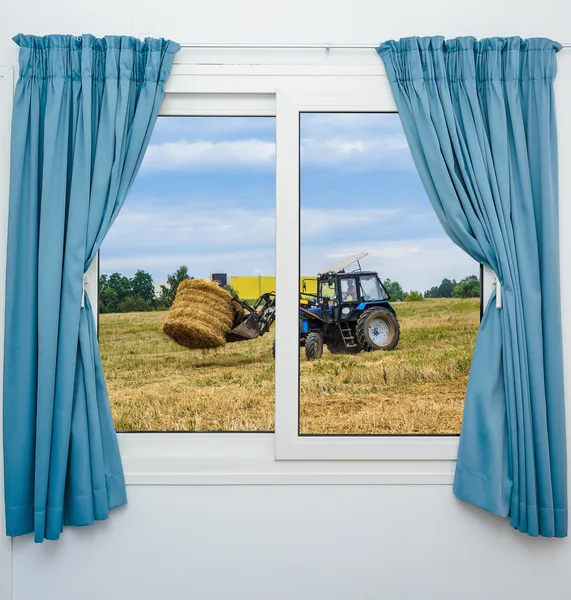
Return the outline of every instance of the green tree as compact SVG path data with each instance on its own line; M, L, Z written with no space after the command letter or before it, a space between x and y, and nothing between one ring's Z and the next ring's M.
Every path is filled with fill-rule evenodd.
M116 291L112 288L108 286L100 288L99 304L100 302L100 313L116 313L119 303L118 297Z
M132 296L128 296L122 301L118 304L116 312L122 313L133 312L144 312L152 310L152 305L144 299L138 297Z
M155 293L153 279L150 274L142 270L137 270L135 274L130 280L131 286L131 295L136 298L138 298L146 302L151 306L155 299Z
M106 313L117 312L119 303L125 299L131 292L130 280L116 272L111 275L101 274L99 282L100 306L101 312Z
M479 277L475 275L471 275L463 279L454 287L453 291L452 296L458 298L476 298L480 296L480 282Z
M427 298L437 298L439 293L439 287L437 286L433 286L433 287L426 291L425 290L424 297Z
M437 297L444 298L448 298L452 297L452 293L454 288L456 284L456 281L445 278L442 281L439 287L439 296Z
M131 295L132 292L131 287L131 283L128 277L122 275L118 273L114 273L109 276L108 281L108 286L116 292L117 296L119 302L123 301L127 296Z
M154 295L155 297L153 282L151 275L139 269L131 279L118 273L114 273L110 275L104 274L100 276L99 286L100 294L100 312L105 313L147 311L153 310Z
M424 299L423 295L418 291L414 291L414 290L408 292L404 294L404 299L403 297L404 302L411 302L420 301L424 300Z
M439 286L434 286L425 292L424 295L425 298L448 298L452 297L452 293L454 288L457 284L456 280L452 280L444 278Z
M174 274L169 274L167 277L167 285L161 285L161 292L160 299L162 303L169 307L171 306L175 298L178 287L181 282L188 279L193 279L189 276L188 267L184 265L181 265Z
M388 278L384 280L383 285L389 294L392 301L402 301L404 298L404 292L401 285L398 281L393 281Z

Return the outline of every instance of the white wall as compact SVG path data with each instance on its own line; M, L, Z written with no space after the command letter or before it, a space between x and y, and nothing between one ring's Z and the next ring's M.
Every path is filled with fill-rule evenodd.
M157 487L130 488L130 505L94 528L67 532L63 541L36 546L28 539L16 541L14 567L14 599L33 598L87 600L115 599L162 600L222 598L236 600L432 600L451 599L460 600L563 599L569 597L569 543L560 540L532 539L513 531L497 518L479 518L477 510L458 505L447 486L299 486Z
M455 501L449 486L202 485L198 486L129 486L129 507L115 511L110 520L87 530L67 530L60 542L35 546L29 537L13 541L12 600L39 598L66 600L146 598L331 599L450 600L568 598L571 594L571 543L566 540L531 539L512 531L506 523ZM0 64L15 65L17 49L8 39L16 33L115 33L171 37L177 41L240 42L370 43L408 35L545 36L571 43L571 3L567 0L481 0L477 4L450 0L396 2L332 0L283 0L280 4L266 0L228 0L153 2L146 0L101 0L93 3L30 1L11 5L0 21ZM559 73L556 85L560 136L563 315L566 373L571 373L571 221L571 49L559 54Z

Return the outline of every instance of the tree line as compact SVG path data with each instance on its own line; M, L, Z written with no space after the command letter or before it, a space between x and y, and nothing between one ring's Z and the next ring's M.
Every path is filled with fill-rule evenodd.
M118 273L108 275L104 274L99 277L99 300L101 313L143 312L157 310L167 310L173 303L180 282L187 279L191 279L187 265L182 265L172 274L168 275L166 284L161 284L159 296L155 292L155 285L151 274L143 270L138 270L131 279Z
M137 270L133 277L129 278L118 273L102 274L99 281L99 300L101 313L141 312L157 310L167 310L172 305L180 282L187 279L192 279L187 266L182 265L173 273L168 275L166 284L161 284L159 296L155 292L155 285L151 274L143 270ZM480 280L478 276L472 275L458 281L444 278L440 285L431 288L423 293L415 290L405 292L399 282L385 279L383 284L393 301L418 301L428 298L475 298L480 296Z
M426 298L478 298L480 295L480 278L476 275L471 275L464 278L458 282L454 279L444 278L440 285L431 287L422 294L420 291L412 290L405 292L399 282L386 279L383 283L393 301L420 301Z

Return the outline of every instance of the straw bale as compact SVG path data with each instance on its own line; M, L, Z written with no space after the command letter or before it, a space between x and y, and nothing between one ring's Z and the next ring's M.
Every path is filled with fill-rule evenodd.
M244 311L240 305L234 301L230 293L219 286L217 282L212 282L204 280L185 280L179 284L176 296L162 328L165 334L179 344L190 349L209 349L223 346L226 342L226 335L242 318Z

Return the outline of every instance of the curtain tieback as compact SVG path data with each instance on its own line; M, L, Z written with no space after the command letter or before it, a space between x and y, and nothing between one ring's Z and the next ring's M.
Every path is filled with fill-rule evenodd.
M494 280L493 284L495 285L496 289L496 309L501 309L502 307L502 286L497 275L495 273L494 276Z
M87 279L87 275L86 272L83 276L82 299L81 297L81 308L85 308L85 300L86 290L88 283Z

